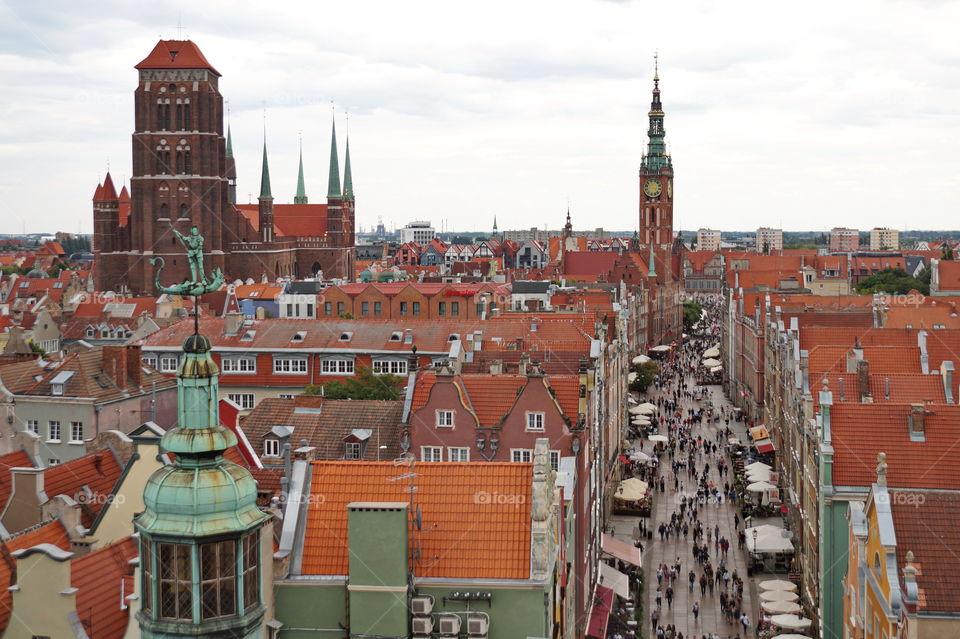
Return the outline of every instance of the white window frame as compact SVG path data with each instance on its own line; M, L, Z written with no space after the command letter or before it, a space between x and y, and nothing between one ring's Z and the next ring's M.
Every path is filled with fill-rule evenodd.
M452 410L441 409L436 411L436 428L454 428L454 418L455 412Z
M227 398L231 401L239 406L243 410L250 410L254 408L256 402L255 397L255 393L228 393Z
M469 447L448 447L448 461L453 462L470 462L470 451Z
M257 371L256 360L256 356L221 356L221 372L235 374L255 374Z
M47 443L60 443L62 434L61 429L61 424L59 420L48 420L48 434ZM56 430L56 438L53 437L54 433L54 427Z
M279 393L277 398L284 399L293 399L297 396L296 395L292 393Z
M39 435L39 420L26 420L25 425L25 430L34 434Z
M426 462L438 462L443 461L443 446L421 446L421 461Z
M282 357L275 356L273 359L273 374L296 375L300 375L307 374L308 370L308 360L306 356L300 357L292 357L288 356Z
M280 441L274 438L264 439L264 457L280 457Z
M514 449L511 449L511 461L514 463L531 463L533 456L533 449L523 449L518 448Z
M70 443L81 443L84 441L83 436L83 421L70 421ZM77 437L77 432L79 429L79 437Z
M61 462L59 458L49 458L48 461L48 466L50 466L59 465Z
M406 360L381 359L383 360L374 360L372 363L372 370L374 374L406 375L408 371L408 364Z
M344 459L349 460L362 460L362 444L359 442L345 442Z
M174 354L164 354L159 357L159 371L165 373L171 373L176 372L179 361L179 357ZM171 360L172 362L172 368L171 365Z
M526 430L534 432L544 432L545 428L545 413L541 411L528 411L525 413L526 417Z
M551 468L555 472L559 470L559 464L561 455L559 450L549 450L549 460Z
M355 372L355 361L351 358L326 358L321 361L321 374L326 375L353 375Z
M152 368L157 369L157 364L158 362L156 354L149 353L143 355L142 359L143 363Z

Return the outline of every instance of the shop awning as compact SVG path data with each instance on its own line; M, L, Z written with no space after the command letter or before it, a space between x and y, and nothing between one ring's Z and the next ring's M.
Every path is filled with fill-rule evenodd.
M606 637L609 618L612 607L614 592L609 588L598 585L594 594L594 600L589 620L587 632L587 637L593 639L605 639Z
M773 444L771 440L767 439L763 439L755 442L755 446L758 452L762 453L766 453L773 452L775 449Z
M765 426L761 425L750 429L750 434L754 440L761 440L769 438L769 433Z
M602 534L601 547L603 552L621 560L636 566L642 566L640 550L628 543L617 539L607 534Z
M600 566L599 580L598 584L613 590L615 594L624 599L630 599L629 581L629 577L625 574L606 564L601 561Z

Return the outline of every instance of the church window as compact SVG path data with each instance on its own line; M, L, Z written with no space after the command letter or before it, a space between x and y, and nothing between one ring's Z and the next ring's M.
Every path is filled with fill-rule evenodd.
M176 174L183 174L183 151L176 151Z
M183 107L178 100L176 107L176 130L183 130Z
M191 117L191 108L188 100L183 106L184 111L183 120L183 129L188 130L192 130Z
M180 205L179 216L181 218L187 218L188 216L188 208L186 204L182 204Z
M188 174L192 174L192 170L191 153L189 149L184 152L184 173Z
M248 611L259 603L260 596L259 553L259 530L244 537L243 542L243 588L244 612Z
M168 207L165 203L161 205L160 210L160 218L168 218L169 216Z
M234 540L224 540L200 545L201 612L201 619L208 619L227 616L236 614L236 544Z
M193 595L191 557L191 548L190 544L158 543L159 565L159 614L161 618L188 620L192 620L192 601Z

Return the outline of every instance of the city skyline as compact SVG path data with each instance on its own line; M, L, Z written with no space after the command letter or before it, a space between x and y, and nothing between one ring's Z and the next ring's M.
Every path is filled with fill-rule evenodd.
M370 229L379 218L398 227L413 219L445 220L451 230L486 231L496 214L501 228L560 227L569 201L575 227L629 230L636 226L638 199L636 178L646 136L654 51L659 51L667 139L677 170L676 226L750 231L762 226L821 231L839 225L867 229L875 226L949 228L948 195L959 181L948 153L955 146L957 117L944 106L956 92L947 32L958 11L955 3L872 4L868 21L849 26L863 4L808 11L783 24L768 6L751 2L724 9L703 2L689 12L628 2L579 2L544 17L531 4L459 19L452 10L417 2L410 10L428 17L395 31L404 9L385 5L325 7L321 13L305 5L280 17L252 8L234 16L223 3L202 16L185 4L168 9L117 7L94 20L65 5L56 13L18 3L1 9L5 18L2 70L14 92L5 103L2 188L8 201L0 232L90 231L89 197L109 166L116 181L129 179L135 64L162 38L192 38L223 75L221 88L230 105L241 204L257 193L264 115L277 202L293 201L301 132L308 193L314 202L323 196L332 99L342 131L349 124L358 198L357 223ZM883 27L897 23L895 38ZM107 28L113 37L92 37Z

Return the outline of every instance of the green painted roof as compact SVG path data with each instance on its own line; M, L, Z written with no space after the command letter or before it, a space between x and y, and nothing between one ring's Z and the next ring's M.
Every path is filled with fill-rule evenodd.
M330 161L327 198L341 198L341 189L339 173L339 164L337 151L335 125L335 120L332 125L331 147L330 154Z
M267 153L265 140L264 140L262 163L261 188L259 198L264 199L272 199Z
M347 136L345 153L343 193L345 198L352 201L354 198L352 179L352 174L350 158L349 138Z
M226 158L233 158L232 139L231 130L228 124L228 128L226 144Z
M294 203L299 204L304 204L308 203L308 199L305 190L304 176L302 152L302 145L300 151L297 191L294 199Z

